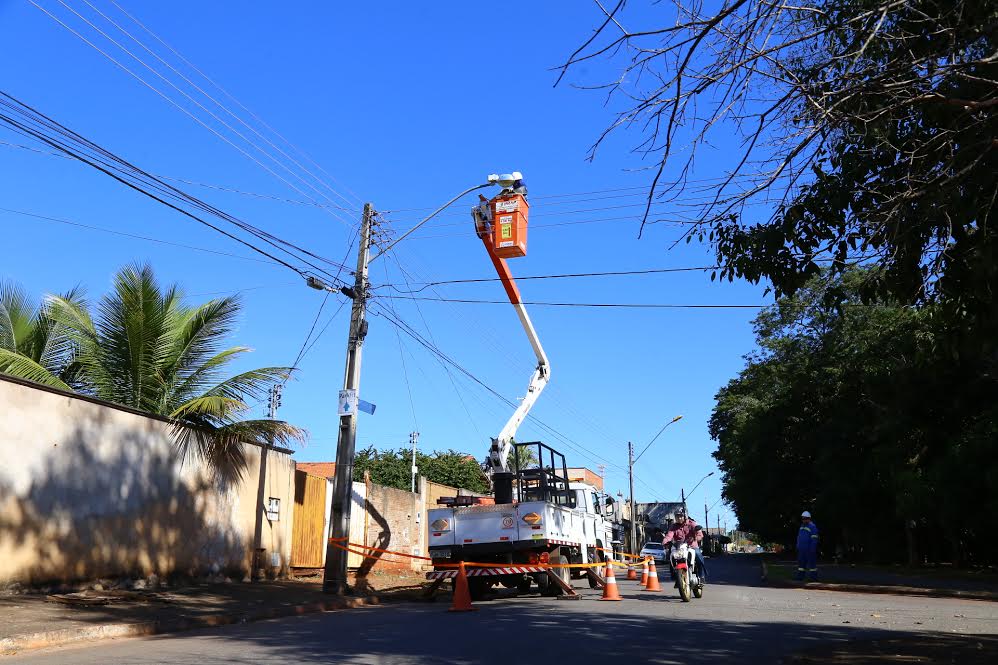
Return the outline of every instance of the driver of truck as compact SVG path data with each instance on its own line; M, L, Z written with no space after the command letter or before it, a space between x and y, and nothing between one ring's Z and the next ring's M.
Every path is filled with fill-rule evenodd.
M706 568L700 545L704 535L702 528L698 526L693 518L687 516L684 508L680 507L674 512L674 521L663 536L663 545L667 545L673 541L684 541L695 551L695 558L701 579L706 583ZM669 556L670 574L678 586L671 557Z

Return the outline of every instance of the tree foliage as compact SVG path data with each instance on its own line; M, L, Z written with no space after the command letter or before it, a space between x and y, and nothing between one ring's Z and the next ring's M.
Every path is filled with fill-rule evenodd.
M788 3L765 0L727 0L707 6L697 2L654 3L647 13L662 18L652 25L632 25L628 5L649 3L621 0L605 13L603 25L563 65L563 75L596 58L619 64L619 77L600 86L624 107L593 149L612 133L634 128L641 136L636 152L651 160L653 177L644 221L653 221L652 204L675 200L688 214L684 236L712 243L721 276L770 281L778 295L792 294L825 265L836 275L856 263L875 263L882 269L869 274L861 295L917 302L944 298L960 312L991 318L993 287L997 280L995 203L998 191L998 4L991 0L816 0ZM711 150L710 160L718 165L714 184L700 182L693 168L702 149Z
M740 525L776 542L792 542L801 510L810 509L823 530L826 554L838 548L855 557L880 560L995 561L998 520L998 461L993 454L998 430L998 362L992 345L954 356L947 341L953 336L939 307L910 308L890 301L865 302L860 294L869 277L866 271L854 271L832 280L822 274L760 315L754 323L760 351L748 357L747 367L718 392L709 430L719 445L714 455L724 475L724 498L735 506ZM841 306L831 311L824 304L830 289L842 298Z
M429 454L417 451L416 460L419 475L425 476L429 481L484 494L487 490L486 480L478 463L469 455L452 450L439 451ZM369 472L373 482L380 485L407 490L411 489L411 475L412 449L403 447L396 450L380 451L372 447L357 452L354 462L354 481L363 481L365 471Z
M123 268L115 275L113 290L91 307L78 289L62 296L48 296L42 306L34 309L21 289L8 285L0 289L0 371L58 388L67 389L171 419L178 424L175 430L177 450L183 457L204 464L225 480L240 476L245 467L243 442L287 444L305 437L304 431L277 420L243 420L252 403L263 399L272 384L288 379L289 368L267 367L230 375L226 370L232 361L251 350L243 346L224 348L223 343L232 331L241 306L236 296L213 300L198 306L184 305L182 292L176 285L161 288L149 266L135 265Z

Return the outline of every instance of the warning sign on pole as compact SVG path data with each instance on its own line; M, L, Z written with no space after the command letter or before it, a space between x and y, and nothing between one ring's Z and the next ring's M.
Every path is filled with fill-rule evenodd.
M338 409L338 416L351 416L357 414L358 400L358 392L354 389L339 390Z

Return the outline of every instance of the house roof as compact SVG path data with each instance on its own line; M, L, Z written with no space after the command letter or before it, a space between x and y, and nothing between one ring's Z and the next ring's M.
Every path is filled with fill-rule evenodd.
M311 475L327 478L332 478L335 474L335 468L336 464L333 462L296 462L296 470L303 471Z

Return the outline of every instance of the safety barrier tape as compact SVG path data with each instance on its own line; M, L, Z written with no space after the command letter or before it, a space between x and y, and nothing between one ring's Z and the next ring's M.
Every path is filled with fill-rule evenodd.
M350 542L345 538L329 538L330 544L339 549L362 556L368 557L367 551L379 552L409 558L430 561L434 561L432 558L389 550L382 549ZM540 572L547 569L560 568L597 568L605 566L607 562L614 566L627 568L629 564L609 559L608 561L588 563L570 564L535 564L538 570L532 572ZM483 563L477 562L463 562L465 567L477 569L497 569L496 562ZM434 563L434 568L451 568L456 569L460 567L460 563ZM484 573L494 575L508 573ZM340 544L347 540L347 545Z

